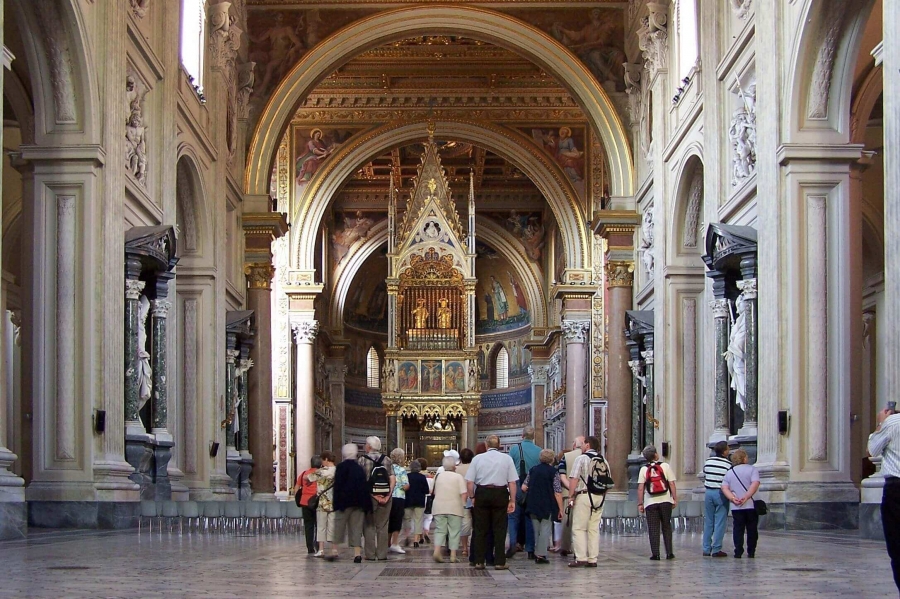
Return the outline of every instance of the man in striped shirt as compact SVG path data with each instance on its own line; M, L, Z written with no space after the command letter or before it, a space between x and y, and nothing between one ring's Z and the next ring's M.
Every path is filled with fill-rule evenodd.
M876 414L876 430L868 437L868 454L873 457L883 457L881 470L885 480L881 507L881 514L885 539L891 562L895 584L900 591L900 414L890 407Z
M723 440L716 443L713 447L714 455L706 460L703 470L705 477L705 511L703 541L703 556L722 557L727 557L727 553L721 550L726 529L729 503L722 493L721 489L724 476L732 467L731 463L727 458L729 451L727 442Z

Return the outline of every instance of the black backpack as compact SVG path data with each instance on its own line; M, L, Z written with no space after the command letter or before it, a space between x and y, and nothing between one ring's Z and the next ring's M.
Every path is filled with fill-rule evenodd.
M605 492L614 486L614 482L610 475L608 465L605 459L601 455L591 456L587 479L584 481L589 494L605 494Z
M369 490L372 495L387 495L391 493L390 474L387 469L383 464L385 456L381 455L378 460L374 460L367 455L366 459L372 461L373 465L367 480Z

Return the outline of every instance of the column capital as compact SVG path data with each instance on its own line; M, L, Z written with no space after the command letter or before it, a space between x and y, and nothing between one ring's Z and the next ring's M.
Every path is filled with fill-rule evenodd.
M139 280L125 279L125 291L126 299L133 300L138 300L146 284L144 281Z
M645 359L644 360L645 365L649 366L653 365L654 361L654 350L649 350L647 351L641 352L641 356Z
M291 322L291 326L297 343L311 343L314 341L319 329L319 324L317 320L300 320Z
M226 349L226 364L234 364L236 359L240 355L240 351L235 349Z
M275 268L270 261L264 261L260 262L247 262L244 266L244 272L250 289L270 290L272 281L275 273Z
M563 320L561 323L562 332L567 343L585 343L590 327L590 321L586 320Z
M168 315L168 311L172 304L170 301L162 299L155 299L150 302L151 306L151 311L154 317L166 319Z
M730 318L730 310L729 301L726 299L722 298L709 301L709 306L713 312L714 318L718 319L721 318Z
M465 400L464 405L466 412L467 417L476 417L479 415L481 406L480 400L477 399L473 400Z
M750 279L744 279L737 282L737 286L742 292L746 300L747 299L757 299L758 295L757 286L758 278L752 278Z
M627 260L611 260L607 262L606 275L608 287L632 287L634 275L634 262Z

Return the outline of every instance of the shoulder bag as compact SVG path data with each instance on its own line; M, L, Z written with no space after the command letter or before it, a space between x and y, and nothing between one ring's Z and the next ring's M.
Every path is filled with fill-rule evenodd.
M521 490L527 475L523 448L521 443L518 444L520 454L519 465L519 486L517 490L516 503L520 508L525 508L527 501L527 492Z
M754 506L756 513L760 516L768 514L768 507L765 501L761 499L751 498L754 502ZM746 492L749 492L748 488L739 477L735 471L735 477L738 481L744 488Z

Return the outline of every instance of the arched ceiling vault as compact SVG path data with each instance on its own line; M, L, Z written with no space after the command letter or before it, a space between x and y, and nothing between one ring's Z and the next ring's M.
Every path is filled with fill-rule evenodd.
M568 265L574 269L586 268L589 262L590 236L575 191L557 163L551 159L525 136L510 129L478 121L436 120L436 137L463 140L483 146L515 164L534 184L547 200L560 227ZM292 225L300 234L296 236L292 253L294 267L303 270L314 270L317 233L328 206L346 180L364 164L391 148L422 139L426 136L426 121L405 121L398 123L391 123L351 138L318 171L297 203L298 209L291 219ZM458 198L466 193L464 189L453 189L454 197Z
M569 50L544 32L511 16L476 7L421 6L382 12L359 20L325 39L304 55L276 89L262 113L251 143L245 175L245 191L250 194L266 194L269 188L270 169L284 132L293 116L297 104L311 92L318 82L355 56L379 45L417 35L461 35L495 44L519 53L544 69L569 91L585 112L602 141L608 156L610 173L610 193L614 196L631 196L634 192L634 172L627 134L609 98L582 62Z
M527 258L520 243L516 240L503 228L489 219L476 217L476 237L498 252L512 266L519 281L524 282L524 289L529 303L532 326L536 328L547 328L546 304L542 273L537 264ZM328 320L330 328L338 338L342 335L345 304L353 281L368 258L387 244L387 223L383 220L372 228L367 239L359 241L337 267L334 274L332 292L329 298Z

